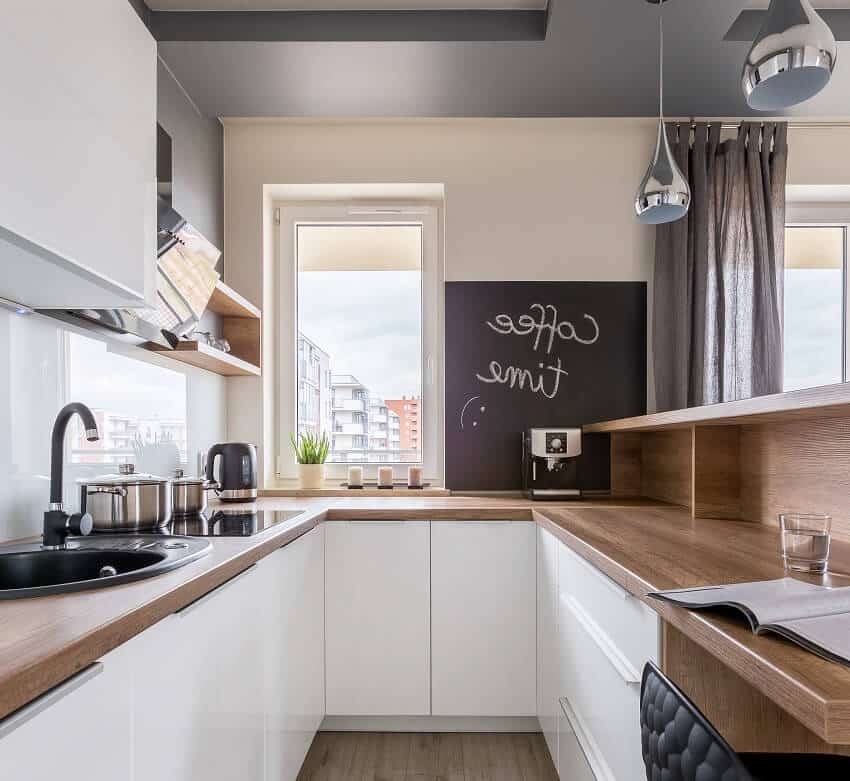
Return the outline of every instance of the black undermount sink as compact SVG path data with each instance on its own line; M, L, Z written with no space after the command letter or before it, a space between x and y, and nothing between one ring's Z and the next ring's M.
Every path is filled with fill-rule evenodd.
M37 544L25 544L0 546L0 599L9 599L41 596L100 588L157 576L193 561L206 554L211 546L209 540L159 535L102 535L69 541L66 549L46 550Z

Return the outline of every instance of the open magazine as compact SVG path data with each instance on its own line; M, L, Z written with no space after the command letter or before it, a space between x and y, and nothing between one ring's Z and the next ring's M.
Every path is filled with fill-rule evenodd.
M829 588L789 578L775 580L652 592L651 597L691 609L719 607L732 607L741 611L748 619L755 633L774 632L827 659L850 665L850 587Z

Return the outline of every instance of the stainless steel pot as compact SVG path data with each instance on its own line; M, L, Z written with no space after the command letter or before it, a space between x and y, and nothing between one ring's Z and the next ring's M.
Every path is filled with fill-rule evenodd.
M178 516L196 515L204 512L207 505L207 491L218 489L218 483L200 478L184 477L182 470L178 469L172 482L172 495L173 515Z
M92 515L95 531L137 531L157 529L168 524L172 516L172 488L170 479L135 472L132 463L119 466L119 474L102 476L90 479L80 480L80 502L81 512L88 512Z

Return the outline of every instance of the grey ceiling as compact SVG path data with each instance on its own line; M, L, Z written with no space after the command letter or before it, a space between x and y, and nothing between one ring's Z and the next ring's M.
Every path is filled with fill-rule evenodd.
M149 0L147 4L152 10L179 11L210 11L219 10L242 11L277 10L394 10L404 9L417 10L430 9L435 10L458 9L541 9L546 7L546 0Z
M203 112L215 116L649 116L657 112L657 7L640 0L552 0L546 41L454 42L295 42L159 41L160 55ZM723 39L743 8L753 6L745 0L673 0L665 5L666 49L666 114L673 116L735 117L751 114L742 96L739 78L748 43ZM791 112L799 116L850 116L850 44L842 43L835 77L824 93Z

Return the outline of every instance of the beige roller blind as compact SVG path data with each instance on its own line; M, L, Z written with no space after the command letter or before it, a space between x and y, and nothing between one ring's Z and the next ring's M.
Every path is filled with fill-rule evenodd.
M297 248L298 268L300 272L321 271L387 271L420 270L422 263L422 230L420 225L299 225L297 231Z
M785 268L815 269L842 268L844 249L844 229L840 227L819 227L791 227L786 229L785 258Z

